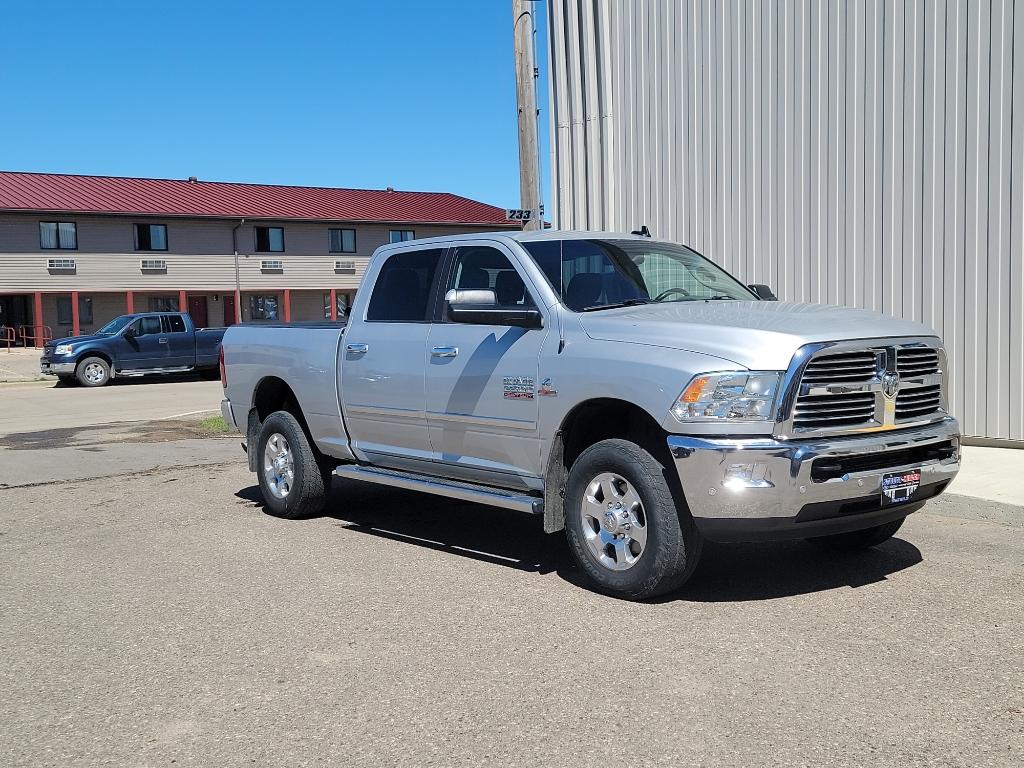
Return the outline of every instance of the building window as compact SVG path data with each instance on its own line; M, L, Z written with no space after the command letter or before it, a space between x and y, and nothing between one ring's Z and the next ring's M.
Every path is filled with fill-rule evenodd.
M72 306L72 298L69 296L57 296L57 313L59 325L73 325ZM79 320L80 324L93 324L93 302L91 296L84 296L80 295L78 298L79 314Z
M283 273L283 261L279 260L261 260L261 271L265 273Z
M343 318L347 316L350 300L348 295L338 292L336 295L336 318ZM331 315L330 310L330 293L328 292L323 294L324 319L330 319Z
M163 274L167 272L167 261L163 259L142 259L140 263L140 268L143 273L159 273Z
M177 296L150 296L148 300L149 311L154 312L175 312L179 311L178 300Z
M337 260L335 264L334 270L336 274L341 274L354 275L356 271L354 261L347 261Z
M63 274L74 273L76 270L76 259L71 259L62 258L60 259L47 259L47 268L50 273L59 273Z
M284 231L282 227L267 227L257 226L255 229L255 247L257 252L284 252Z
M414 230L390 230L389 237L391 243L396 243L403 242L415 239L415 235Z
M40 222L40 248L45 249L67 249L72 250L77 249L77 227L75 222Z
M356 231L352 229L331 228L329 231L329 251L332 253L354 253L356 250Z
M249 295L250 320L278 320L278 296L274 294L268 295Z
M134 225L135 235L135 246L136 250L147 251L167 251L167 238L166 225L162 224L137 224Z

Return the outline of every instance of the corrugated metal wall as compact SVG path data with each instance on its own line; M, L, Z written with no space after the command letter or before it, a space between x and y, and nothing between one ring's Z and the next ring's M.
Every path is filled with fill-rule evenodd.
M923 321L939 330L952 354L952 408L968 435L1024 440L1024 0L832 1L551 0L549 14L553 195L556 223L562 228L630 230L646 222L655 235L689 243L746 281L772 284L780 298L864 307Z

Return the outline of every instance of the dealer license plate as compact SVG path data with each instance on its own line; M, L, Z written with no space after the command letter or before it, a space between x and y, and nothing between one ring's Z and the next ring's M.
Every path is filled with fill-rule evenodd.
M920 486L921 474L921 469L913 469L900 472L887 474L883 476L881 487L881 502L883 506L905 503L911 500Z

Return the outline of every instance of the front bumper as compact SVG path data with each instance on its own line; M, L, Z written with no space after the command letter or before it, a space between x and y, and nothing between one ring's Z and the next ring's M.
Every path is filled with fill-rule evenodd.
M960 459L959 426L950 416L940 422L913 429L807 441L781 441L768 438L712 439L673 435L667 441L692 515L700 530L711 540L728 541L810 537L859 530L900 518L920 508L923 501L942 493L958 472ZM883 505L881 488L883 475L910 469L921 469L919 488L905 502Z
M74 361L68 362L54 362L50 360L40 359L40 373L47 375L67 375L74 374L76 365Z

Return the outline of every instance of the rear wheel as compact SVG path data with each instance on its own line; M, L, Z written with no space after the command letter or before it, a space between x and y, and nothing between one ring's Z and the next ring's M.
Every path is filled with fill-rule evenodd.
M278 411L271 414L263 423L257 443L257 475L268 513L284 518L296 519L319 514L324 509L331 482L332 473L330 464L315 452L297 419L290 412Z
M678 504L669 484L666 468L644 448L629 441L615 439L602 441L586 449L573 464L568 477L565 500L566 534L572 552L580 567L600 590L626 599L639 600L670 592L682 586L695 569L702 549L702 538L684 504Z
M83 386L90 387L97 387L102 386L108 383L110 379L110 367L108 363L101 358L95 357L88 357L80 361L76 369L76 377Z
M905 519L904 517L894 521L862 530L812 538L807 540L816 545L835 550L852 551L869 548L881 544L893 536L901 527Z

